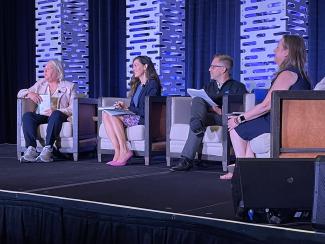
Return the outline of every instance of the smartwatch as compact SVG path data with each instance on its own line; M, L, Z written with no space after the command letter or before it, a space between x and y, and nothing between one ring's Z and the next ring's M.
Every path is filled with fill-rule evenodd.
M239 118L239 122L242 123L246 121L246 119L244 115L240 115Z

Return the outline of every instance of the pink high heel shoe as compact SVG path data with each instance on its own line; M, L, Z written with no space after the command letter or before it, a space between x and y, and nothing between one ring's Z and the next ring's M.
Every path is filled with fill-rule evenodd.
M105 164L110 165L111 165L117 162L116 160L111 160L113 161L110 161Z
M233 176L233 173L231 172L227 172L229 173L220 176L220 179L223 180L231 180Z
M128 160L133 156L133 152L132 151L128 151L125 155L123 159L120 161L118 160L114 162L110 163L110 165L115 166L122 166L126 165Z
M115 161L111 163L108 165L114 166L118 166L116 167L120 166L124 166L128 163L127 162L123 162Z

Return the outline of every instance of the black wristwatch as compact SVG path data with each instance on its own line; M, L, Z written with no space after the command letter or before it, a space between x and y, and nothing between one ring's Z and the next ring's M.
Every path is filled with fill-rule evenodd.
M239 118L239 122L242 123L246 121L246 119L244 115L240 115Z

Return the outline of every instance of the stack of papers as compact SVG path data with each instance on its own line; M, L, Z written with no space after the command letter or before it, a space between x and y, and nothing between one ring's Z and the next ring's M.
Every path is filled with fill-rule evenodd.
M131 115L135 115L134 114L132 111L124 109L113 107L115 106L110 106L108 107L99 107L98 110L101 110L111 115L112 116Z

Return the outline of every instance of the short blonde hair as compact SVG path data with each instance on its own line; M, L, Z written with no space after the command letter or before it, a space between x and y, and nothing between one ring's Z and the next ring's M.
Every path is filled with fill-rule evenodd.
M52 59L54 60L50 60L49 59L48 64L52 64L55 69L57 70L58 74L59 81L62 81L64 77L64 72L63 67L61 61L57 60L58 59Z

